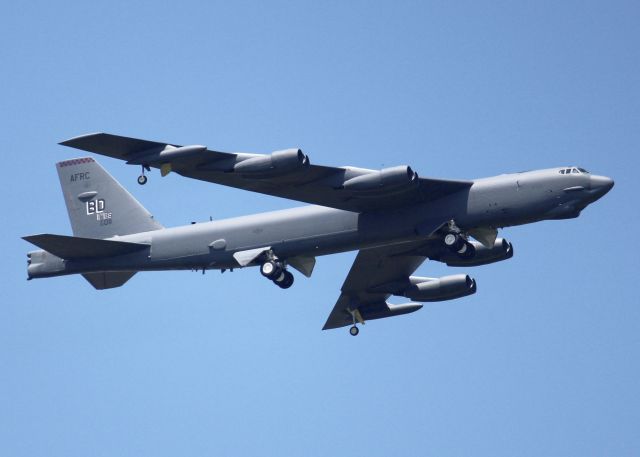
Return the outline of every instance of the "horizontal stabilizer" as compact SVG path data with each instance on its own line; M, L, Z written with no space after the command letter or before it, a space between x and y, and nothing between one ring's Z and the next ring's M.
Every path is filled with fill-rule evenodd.
M74 259L95 258L116 256L134 252L150 247L146 244L117 241L76 237L50 234L40 234L23 237L23 239L58 257L69 260Z

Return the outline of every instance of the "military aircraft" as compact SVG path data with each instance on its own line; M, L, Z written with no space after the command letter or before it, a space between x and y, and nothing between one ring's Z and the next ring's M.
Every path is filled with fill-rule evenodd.
M285 290L294 283L293 269L310 278L318 256L354 250L359 251L323 330L351 325L349 333L355 337L364 321L411 313L423 307L420 303L455 299L476 293L476 281L464 273L437 278L413 276L414 271L428 258L452 266L477 266L512 258L514 249L508 241L497 237L499 228L544 220L576 218L586 206L603 196L615 185L612 179L572 166L508 174L472 180L422 178L407 165L378 170L314 165L300 149L289 149L266 154L230 153L211 150L201 145L176 145L95 132L63 141L62 145L123 160L142 169L137 183L145 185L150 167L159 168L163 177L172 172L191 178L308 203L309 206L164 229L143 206L90 156L59 162L57 168L74 236L42 234L23 237L43 250L28 252L28 279L81 273L97 290L121 286L139 271L178 270L222 270L258 266L262 275ZM406 304L387 304L390 295L409 298Z

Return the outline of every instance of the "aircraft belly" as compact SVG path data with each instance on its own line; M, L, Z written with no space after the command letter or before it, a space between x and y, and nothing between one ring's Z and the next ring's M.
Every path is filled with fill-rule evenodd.
M307 236L289 239L270 244L277 255L284 257L303 255L317 256L335 252L341 252L347 250L356 249L360 237L356 229L317 235Z

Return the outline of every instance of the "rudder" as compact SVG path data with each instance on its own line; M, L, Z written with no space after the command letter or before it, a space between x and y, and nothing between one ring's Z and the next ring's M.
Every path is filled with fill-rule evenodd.
M72 228L73 234L78 237L95 238L105 239L115 236L155 230L163 228L141 204L93 158L86 157L64 161L57 163L57 169Z

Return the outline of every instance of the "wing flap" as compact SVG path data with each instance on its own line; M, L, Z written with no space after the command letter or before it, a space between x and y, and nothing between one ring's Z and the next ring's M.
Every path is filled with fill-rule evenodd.
M49 234L39 234L37 235L25 236L23 239L60 258L69 260L78 259L107 257L127 254L149 248L148 244L126 242L109 240L85 238L69 236Z

